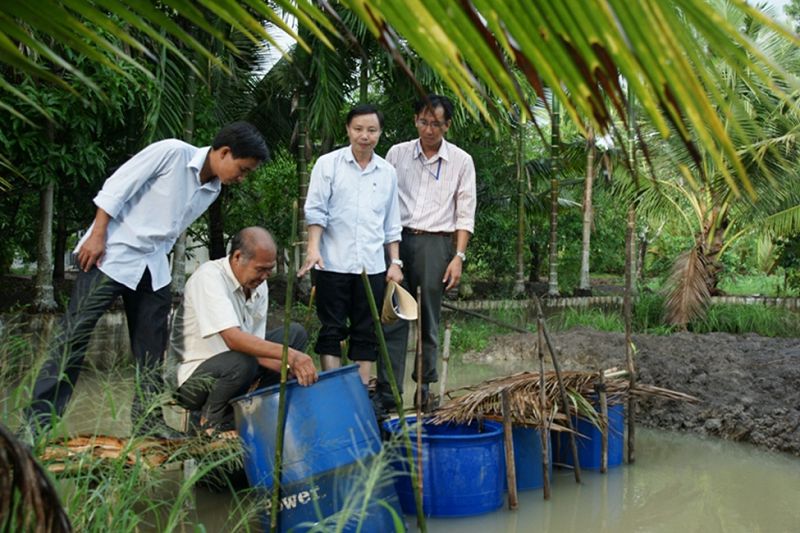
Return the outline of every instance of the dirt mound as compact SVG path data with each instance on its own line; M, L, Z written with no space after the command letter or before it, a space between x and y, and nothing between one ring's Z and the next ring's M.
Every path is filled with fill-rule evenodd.
M703 401L695 405L672 401L648 400L640 403L636 421L652 427L692 431L755 444L762 447L788 452L800 456L800 339L780 339L749 335L676 333L668 336L634 335L637 368L641 382L669 388L696 396ZM563 368L588 370L613 367L625 368L624 334L600 332L585 328L574 329L550 335ZM465 354L465 361L501 363L519 369L519 361L529 361L533 370L537 369L535 336L521 335L496 336L484 352Z

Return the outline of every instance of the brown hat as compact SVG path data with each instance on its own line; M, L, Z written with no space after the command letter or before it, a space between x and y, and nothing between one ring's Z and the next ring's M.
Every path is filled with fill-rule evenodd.
M393 324L397 319L410 320L416 320L418 316L417 308L417 304L412 295L401 286L394 281L389 281L386 288L383 304L381 319L382 323L387 324Z

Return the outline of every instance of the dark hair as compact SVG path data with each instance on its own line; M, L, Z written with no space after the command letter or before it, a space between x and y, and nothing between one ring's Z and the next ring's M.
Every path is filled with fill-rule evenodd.
M229 256L230 258L237 250L241 252L242 258L246 261L251 259L255 254L257 245L263 243L265 239L269 246L275 246L273 238L269 231L259 226L253 226L244 228L231 237Z
M446 121L450 121L453 113L453 105L451 100L445 96L434 94L430 94L416 102L414 106L414 112L417 116L426 109L434 110L438 107L442 107L444 114L444 118Z
M380 128L383 129L384 123L384 118L382 113L374 104L359 104L352 108L347 115L346 119L346 123L348 126L354 117L362 115L375 114L378 119Z
M220 130L212 141L212 149L216 150L226 146L230 149L233 157L237 159L252 158L262 162L268 160L270 155L267 145L258 129L250 123L242 121L237 121L227 125Z

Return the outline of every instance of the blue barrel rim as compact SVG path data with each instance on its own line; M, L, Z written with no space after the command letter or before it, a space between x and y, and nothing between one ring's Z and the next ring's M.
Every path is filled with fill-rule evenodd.
M434 435L422 433L422 442L434 442L442 440L453 441L460 441L473 440L492 437L503 433L503 427L501 423L493 420L483 420L484 431L466 435L462 435L442 434ZM400 422L400 417L383 422L383 428L393 434L399 433L401 429ZM459 426L467 426L478 423L474 421L468 424L447 422L443 424L435 424L442 426L452 425ZM416 416L410 415L406 417L406 424L416 422ZM413 429L409 432L416 437L416 433ZM423 426L427 423L423 419Z
M254 391L230 399L229 402L231 404L245 400L249 400L258 396L265 396L280 392L280 383L257 389ZM352 364L343 367L319 372L317 377L319 378L317 383L310 385L312 387L318 384L323 380L327 380L340 374L349 373L358 370L358 364ZM286 382L287 389L301 386L294 377Z

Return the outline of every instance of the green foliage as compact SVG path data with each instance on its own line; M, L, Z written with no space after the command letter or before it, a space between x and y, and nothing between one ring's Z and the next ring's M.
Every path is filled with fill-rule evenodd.
M800 321L797 314L782 308L753 305L729 305L725 304L711 306L703 319L691 321L688 328L695 333L704 333L716 331L738 334L745 333L755 333L763 336L774 337L800 337Z
M624 331L624 324L619 313L609 313L597 308L570 308L561 313L549 319L548 323L554 325L553 329L558 330L566 330L575 327L588 327L600 331Z
M784 269L784 288L787 292L791 291L796 294L800 293L800 234L795 236L786 238L780 241L778 246L779 250L777 263Z

